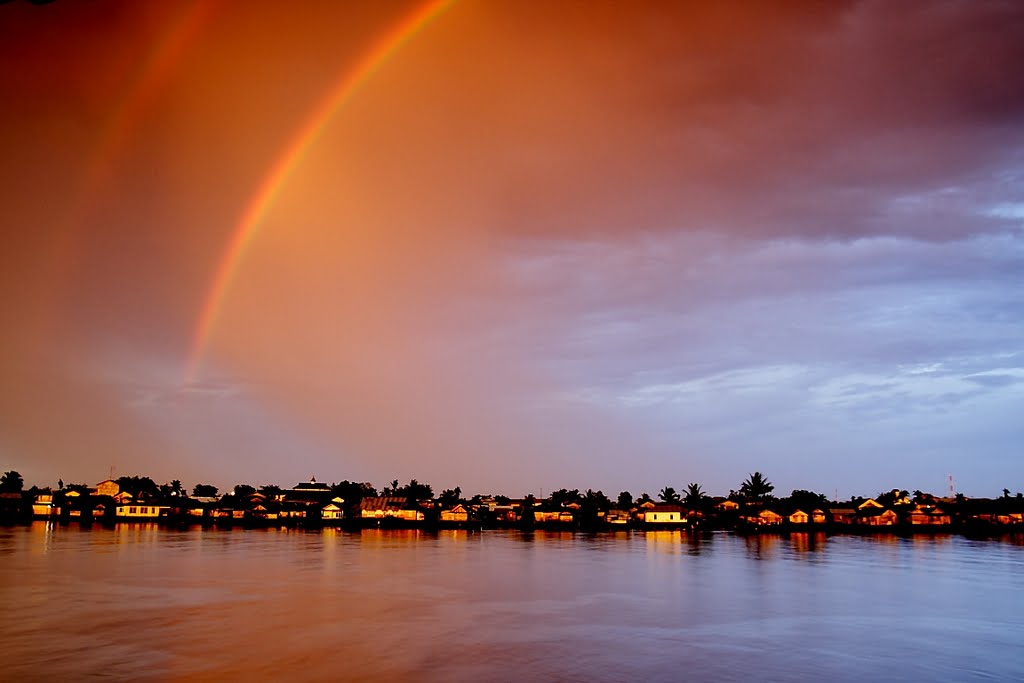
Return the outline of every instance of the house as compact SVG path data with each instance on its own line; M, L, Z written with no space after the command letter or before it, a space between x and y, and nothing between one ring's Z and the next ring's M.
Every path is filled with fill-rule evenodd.
M734 511L738 510L740 506L738 502L729 499L725 499L714 506L719 510L725 512Z
M639 515L640 520L646 524L681 524L684 520L684 511L681 506L668 504L658 504L642 508Z
M407 498L399 496L385 496L379 497L363 498L359 506L361 519L373 519L380 520L388 518L408 522L419 522L425 519L423 512L417 509L411 509L407 507Z
M926 506L918 505L908 514L907 519L910 524L914 526L927 525L949 525L951 521L950 515L943 512L940 508L933 506Z
M811 522L814 524L823 524L827 521L826 514L823 510L819 509L814 509L811 514Z
M753 524L761 526L772 526L779 525L783 522L783 517L777 513L768 509L761 510L757 516L749 516L745 518L747 522Z
M565 524L572 524L574 520L572 513L566 510L549 510L545 511L539 510L534 510L534 522L540 524L546 523Z
M863 512L863 511L878 510L884 509L883 505L877 501L871 498L869 498L857 506L857 510Z
M118 483L112 479L108 479L98 483L95 488L95 495L115 497L120 491L120 487Z
M168 506L150 503L142 504L127 503L115 505L115 517L119 520L156 520L163 516L167 516L169 510Z
M830 516L833 524L842 525L851 525L855 523L857 515L857 511L855 508L847 507L834 507L827 510Z
M344 516L344 511L342 507L338 502L333 501L320 508L320 519L326 523L333 523L340 522Z
M468 510L461 504L457 504L450 509L442 510L440 513L440 522L460 523L468 521Z
M810 519L809 515L801 510L798 509L788 516L788 520L790 524L808 524Z
M134 500L134 496L130 493L126 491L118 491L111 495L111 496L116 503L124 505L130 503Z
M858 520L860 524L870 526L891 526L895 525L900 521L897 513L890 509L884 509L880 511L870 509L864 511Z
M297 483L292 489L285 490L283 494L283 500L293 502L305 502L309 504L320 503L325 503L332 499L332 490L330 486L324 483L316 481L315 477L311 477L310 481Z
M32 513L35 518L45 519L58 516L59 511L54 502L53 494L49 491L36 493L32 506Z
M607 510L604 517L606 523L617 526L630 524L630 513L627 511L616 509Z

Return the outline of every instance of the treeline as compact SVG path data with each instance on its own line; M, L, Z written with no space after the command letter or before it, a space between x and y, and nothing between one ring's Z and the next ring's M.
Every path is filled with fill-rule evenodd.
M445 489L435 496L433 486L414 479L403 485L396 479L380 490L367 482L343 481L324 486L335 496L345 501L346 508L356 507L363 499L384 496L406 499L410 505L431 500L444 507L458 504L478 505L485 500L501 505L528 502L533 506L559 507L606 512L617 509L627 510L650 503L683 506L690 510L702 510L729 500L743 506L774 506L780 510L830 508L843 503L830 500L825 494L804 490L793 490L788 496L776 497L774 486L760 471L751 474L726 496L710 496L699 483L690 483L682 490L666 485L653 498L647 491L635 496L630 491L621 491L613 499L600 490L558 489L542 500L531 493L519 498L487 493L464 497L461 487ZM223 492L215 485L199 482L189 489L177 479L161 484L147 476L122 476L113 480L121 491L129 493L136 500L158 501L185 497L204 498L245 497L256 493L271 499L296 489L273 484L255 486L242 482ZM12 470L0 475L0 494L10 499L16 495L30 495L45 491L74 492L88 495L94 488L86 484L57 482L56 489L34 485L26 490L22 474ZM918 490L889 489L870 498L884 506L907 502L926 506L940 500L948 504L967 502L963 494L957 494L952 500ZM1024 503L1024 493L1018 492L1013 497L1007 487L997 499L1007 501L1011 499ZM854 496L844 503L855 507L870 499L866 496Z

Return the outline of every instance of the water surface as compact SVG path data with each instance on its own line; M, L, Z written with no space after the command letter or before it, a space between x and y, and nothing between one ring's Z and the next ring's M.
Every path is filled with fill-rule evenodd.
M957 536L871 537L691 535L679 532L586 534L452 531L431 534L414 531L173 530L147 525L84 528L36 523L29 527L0 528L0 597L5 608L0 627L3 680L81 679L136 680L351 680L395 676L423 681L558 680L626 681L727 680L1024 680L1024 547L1020 538L974 541Z

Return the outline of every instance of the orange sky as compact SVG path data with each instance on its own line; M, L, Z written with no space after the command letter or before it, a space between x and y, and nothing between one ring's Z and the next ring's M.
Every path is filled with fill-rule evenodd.
M40 6L19 2L0 4L0 117L6 150L0 162L5 244L0 267L0 463L35 482L100 480L108 470L222 484L354 479L383 483L395 477L518 494L563 486L647 490L697 481L722 494L757 468L783 488L941 488L949 471L980 492L1011 486L1024 472L1013 456L1024 369L1020 339L1021 191L1024 19L1012 6L995 3L778 5L458 2L437 11L393 51L379 48L427 4L57 2ZM233 267L191 376L187 369L197 331L246 210L330 93L377 50L384 58L328 119L283 180Z

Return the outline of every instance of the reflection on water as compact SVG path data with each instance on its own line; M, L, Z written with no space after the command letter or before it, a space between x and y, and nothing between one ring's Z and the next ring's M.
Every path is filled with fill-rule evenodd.
M1024 679L1023 618L1017 603L1024 587L1024 550L1020 536L979 542L956 536L869 536L692 534L669 531L596 534L389 530L344 531L171 529L142 524L84 528L36 523L30 527L0 528L0 596L6 609L0 624L4 680L106 676L115 680L360 679L376 676L416 677L421 680L800 680L820 678L843 680Z

